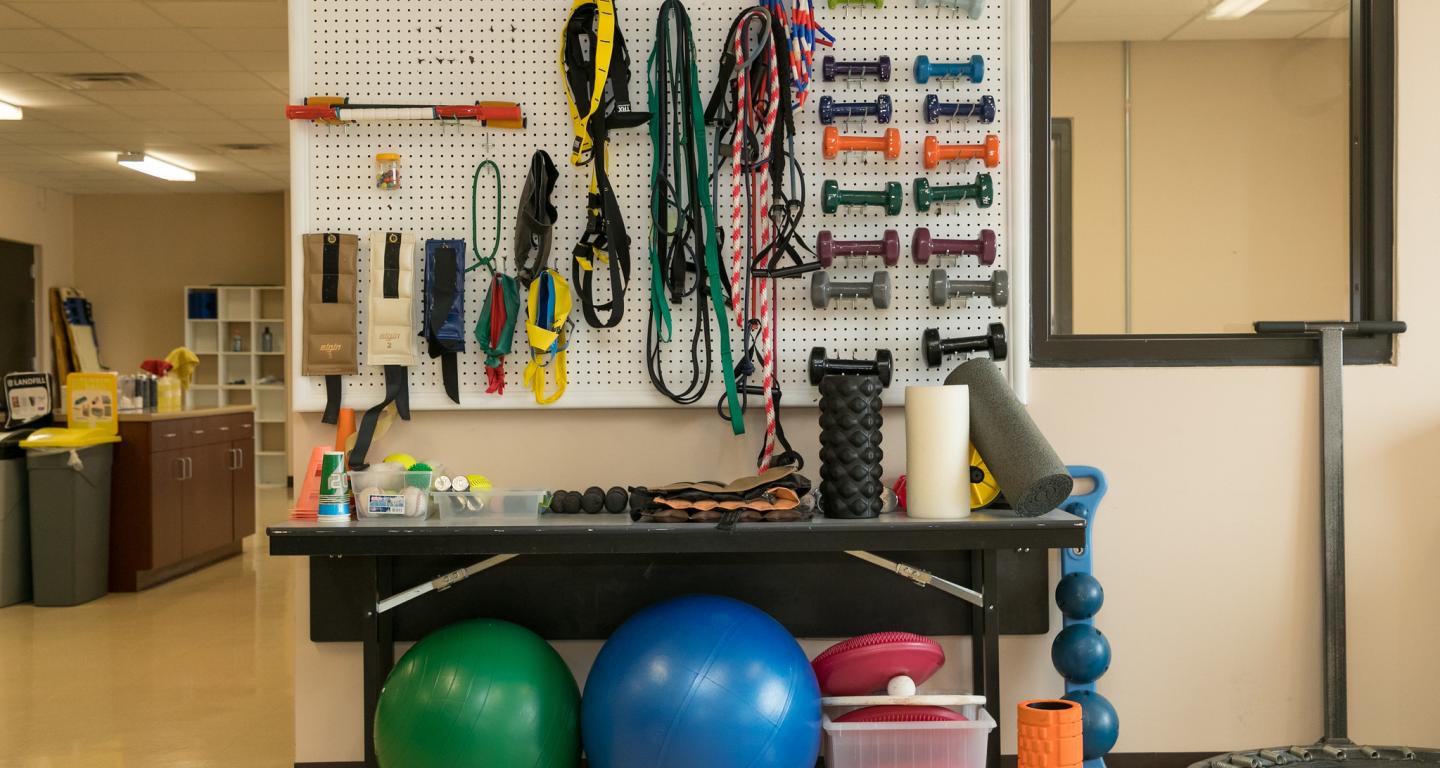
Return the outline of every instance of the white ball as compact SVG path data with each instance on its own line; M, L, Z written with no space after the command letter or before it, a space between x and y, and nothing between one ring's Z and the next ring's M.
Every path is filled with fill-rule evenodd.
M896 697L910 697L915 695L917 690L916 684L912 678L904 675L900 675L891 679L887 685L887 691L888 695Z

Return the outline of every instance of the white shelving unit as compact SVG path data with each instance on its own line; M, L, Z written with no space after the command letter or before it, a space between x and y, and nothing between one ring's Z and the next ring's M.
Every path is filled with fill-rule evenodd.
M278 487L286 484L290 464L286 448L286 424L289 398L285 354L287 340L285 316L286 298L284 285L190 286L185 288L185 343L201 361L186 397L187 408L255 405L255 466L257 487ZM213 309L213 316L196 317L197 303ZM213 301L196 302L191 297L197 294L213 295ZM262 342L267 328L272 339L267 350Z

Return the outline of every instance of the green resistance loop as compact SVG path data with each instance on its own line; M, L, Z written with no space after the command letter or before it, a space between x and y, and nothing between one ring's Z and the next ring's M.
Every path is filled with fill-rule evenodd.
M494 161L487 159L478 164L472 178L471 201L471 240L477 259L476 263L466 268L467 273L484 266L492 276L496 273L496 259L500 245L503 206L502 201L502 179L500 169ZM496 207L493 248L488 257L479 257L477 213L478 203L478 188L481 172L488 167L493 170L495 181L495 195Z

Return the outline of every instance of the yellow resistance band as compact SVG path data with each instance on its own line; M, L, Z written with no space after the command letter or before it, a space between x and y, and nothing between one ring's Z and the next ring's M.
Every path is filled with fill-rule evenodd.
M565 352L568 345L569 317L572 307L572 297L569 285L559 273L549 268L529 284L526 331L532 357L524 372L524 384L533 391L538 405L549 405L559 400L564 394L567 383L565 363ZM546 369L554 367L556 391L546 396ZM549 284L549 299L553 300L553 311L541 293L542 284Z

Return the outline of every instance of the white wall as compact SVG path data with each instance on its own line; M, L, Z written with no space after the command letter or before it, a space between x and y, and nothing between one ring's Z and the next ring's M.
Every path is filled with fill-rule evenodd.
M0 179L0 238L35 245L38 265L36 313L37 347L41 371L51 371L53 355L50 337L49 306L49 288L56 286L72 286L74 282L74 198L68 194Z
M1320 732L1317 380L1315 369L1045 369L1032 374L1032 412L1068 462L1100 465L1113 484L1097 528L1097 570L1108 595L1099 623L1114 645L1114 665L1100 685L1122 716L1121 752L1204 751L1310 741ZM1440 209L1440 146L1430 129L1440 118L1440 53L1428 38L1440 25L1440 2L1399 0L1398 305L1413 331L1401 339L1397 365L1347 370L1351 713L1352 734L1368 743L1435 742L1440 731L1440 611L1435 610L1440 578L1431 554L1440 537L1440 489L1432 482L1440 445L1440 308L1432 294L1440 279L1434 212ZM425 414L397 427L378 451L400 446L485 471L503 482L573 485L743 473L751 465L754 443L736 443L708 411ZM354 760L361 754L359 648L309 643L303 578L296 613L297 760ZM1062 684L1050 665L1046 636L1002 640L1007 751L1013 752L1013 704L1022 698L1056 693ZM814 410L787 409L787 431L812 461L817 454ZM329 441L330 431L311 413L296 417L297 476L303 468L305 446ZM886 413L887 477L903 468L903 416L898 410ZM952 643L947 681L963 681L968 653ZM583 673L593 646L567 643L563 649ZM604 460L579 435L606 435Z

